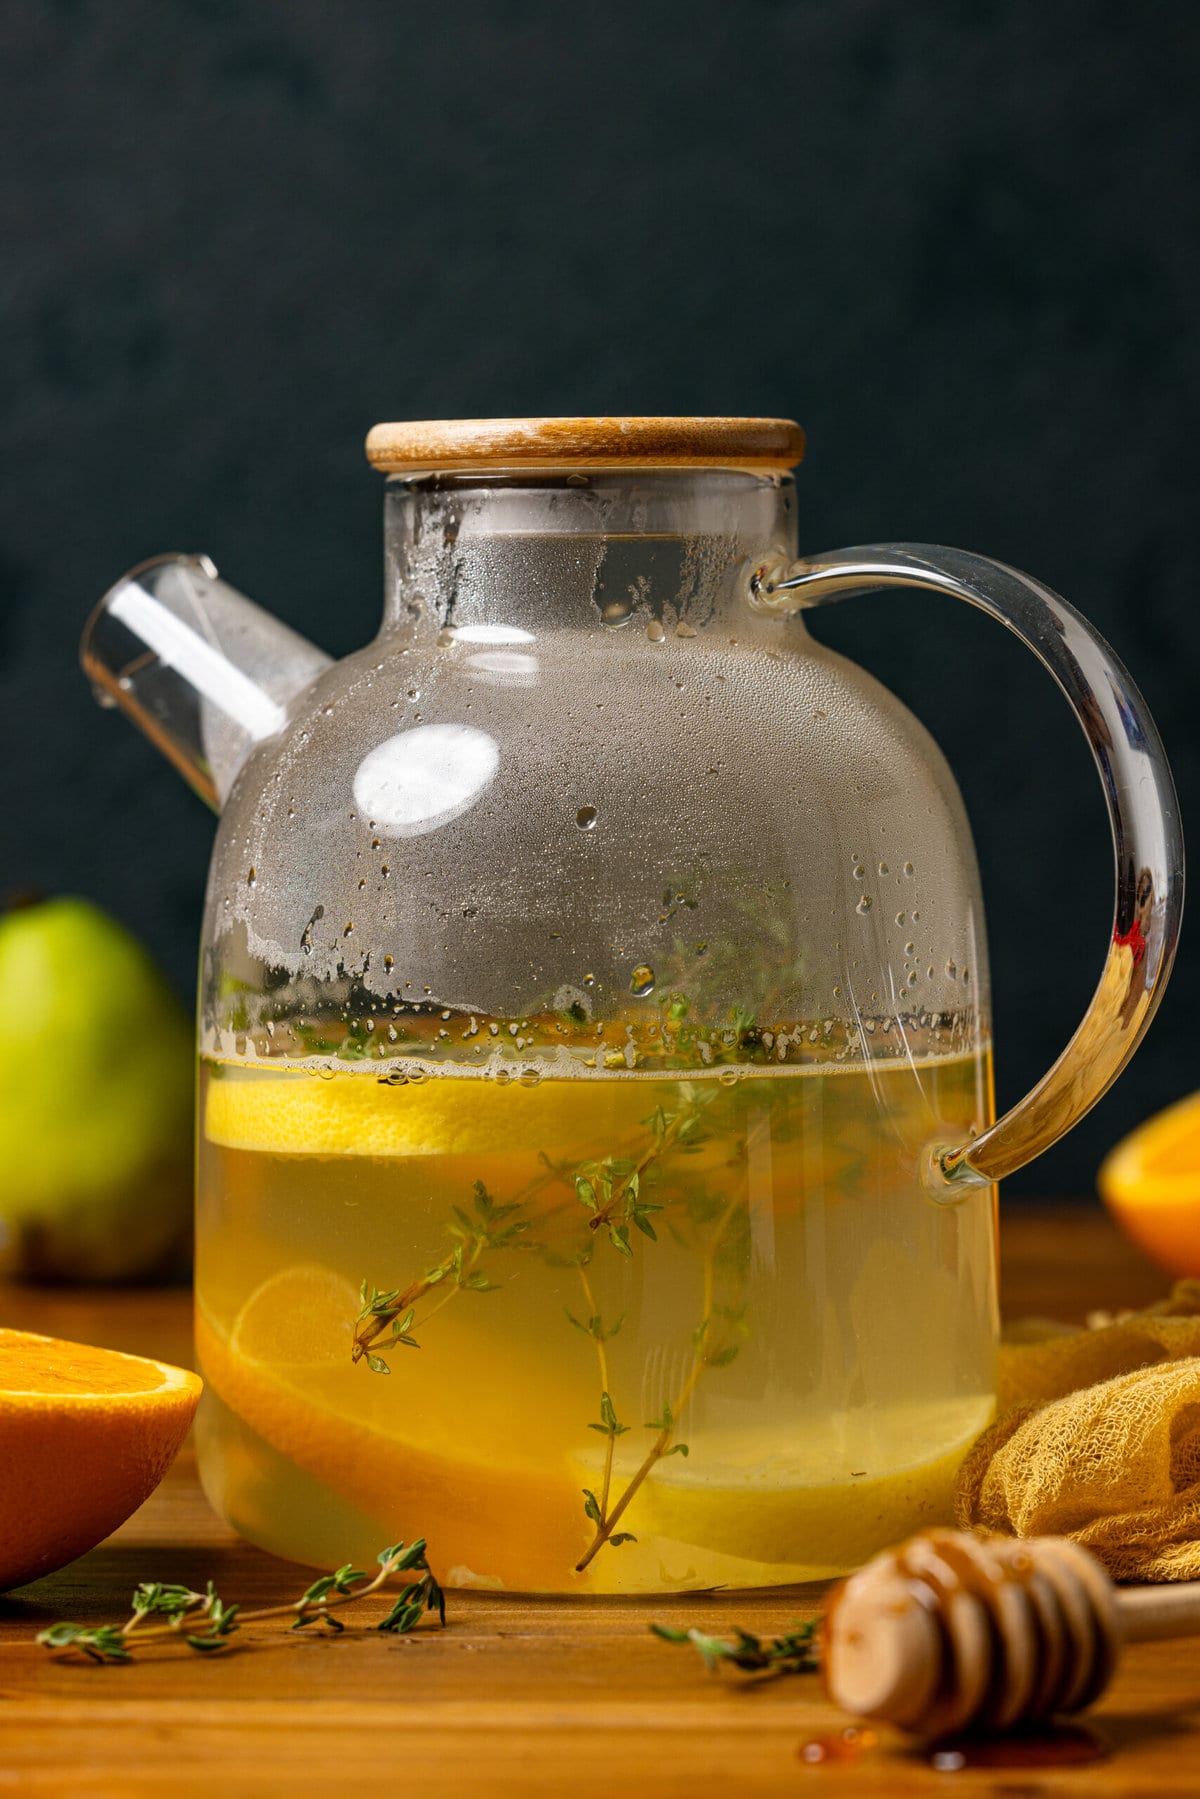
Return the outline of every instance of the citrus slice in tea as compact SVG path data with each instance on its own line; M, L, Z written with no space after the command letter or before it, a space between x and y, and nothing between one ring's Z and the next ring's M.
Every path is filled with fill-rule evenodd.
M0 1479L0 1590L41 1577L83 1554L116 1529L154 1490L173 1461L190 1426L203 1383L193 1373L153 1360L12 1329L0 1329L0 1433L4 1471Z
M582 1139L606 1148L620 1114L612 1083L551 1079L526 1088L519 1083L448 1075L394 1083L366 1069L350 1078L324 1079L312 1072L272 1070L213 1079L208 1090L204 1130L209 1141L227 1148L281 1155L378 1157L457 1156L487 1157L532 1146L549 1147L568 1139L577 1154Z
M1200 1093L1188 1097L1151 1118L1116 1146L1104 1161L1098 1174L1098 1187L1106 1205L1131 1240L1162 1268L1178 1276L1200 1276Z
M357 1289L329 1268L300 1264L269 1277L245 1302L227 1340L200 1309L196 1323L199 1358L215 1395L274 1450L378 1524L381 1542L425 1536L438 1572L459 1568L516 1590L560 1585L585 1545L585 1523L569 1470L563 1465L561 1480L491 1442L483 1446L458 1427L456 1418L428 1400L437 1357L424 1364L418 1350L389 1350L390 1375L377 1374L351 1361L353 1329L361 1304Z
M956 1417L914 1406L902 1432L909 1437L909 1465L892 1466L901 1451L889 1444L886 1474L848 1468L833 1450L823 1452L816 1426L804 1433L800 1450L780 1436L739 1433L722 1444L720 1432L707 1433L690 1445L690 1456L668 1456L657 1464L620 1522L642 1540L668 1542L739 1560L761 1581L764 1567L786 1568L788 1580L824 1578L858 1565L875 1553L877 1544L952 1518L955 1476L970 1445L987 1420L988 1409L974 1400ZM594 1486L600 1463L591 1453L578 1464L585 1483ZM615 1491L635 1472L628 1457L617 1458ZM954 1433L961 1437L953 1449L936 1451ZM735 1573L724 1577L736 1585Z

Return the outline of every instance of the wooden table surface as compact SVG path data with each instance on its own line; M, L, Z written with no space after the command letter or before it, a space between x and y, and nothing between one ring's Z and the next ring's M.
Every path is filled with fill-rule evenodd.
M158 1578L201 1586L211 1576L224 1596L252 1605L294 1598L307 1581L300 1571L240 1542L207 1508L187 1449L160 1490L114 1537L71 1567L0 1600L0 1792L75 1795L341 1793L351 1784L399 1799L435 1794L591 1796L817 1793L904 1794L942 1790L949 1776L886 1734L859 1759L813 1766L801 1760L801 1745L837 1734L846 1722L823 1698L813 1675L758 1683L707 1673L690 1650L661 1644L646 1630L649 1619L773 1631L816 1609L818 1589L733 1597L513 1601L487 1594L450 1594L448 1627L398 1639L348 1630L342 1638L285 1635L206 1660L171 1645L117 1668L53 1658L33 1644L34 1632L53 1620L120 1621L136 1580ZM1200 1641L1134 1646L1092 1720L1110 1755L1096 1765L963 1769L950 1789L1020 1796L1060 1793L1143 1795L1200 1793ZM1095 1210L1008 1213L1002 1228L1005 1312L1080 1318L1091 1308L1143 1304L1166 1286ZM190 1358L189 1302L182 1293L72 1294L11 1289L0 1293L0 1321L180 1361Z

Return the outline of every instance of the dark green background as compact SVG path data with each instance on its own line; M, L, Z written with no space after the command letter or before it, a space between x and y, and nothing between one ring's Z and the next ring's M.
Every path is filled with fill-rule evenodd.
M1087 611L1127 659L1159 718L1189 813L1199 780L1195 543L1200 27L1193 4L972 0L942 6L867 0L712 0L583 8L537 0L419 6L376 0L10 0L0 15L3 475L0 491L0 880L90 893L143 931L183 989L189 987L211 822L167 767L120 721L93 708L73 661L87 607L125 565L164 549L205 549L235 582L337 653L371 635L379 601L378 480L360 460L362 433L378 418L572 412L768 412L799 416L812 446L800 479L807 549L895 536L964 544L1033 570ZM889 681L932 727L959 772L977 833L990 911L1002 1101L1032 1081L1066 1039L1100 969L1112 887L1098 786L1077 729L1044 675L1005 633L947 602L890 595L823 614L817 630ZM1142 1114L1200 1083L1194 1044L1199 959L1187 937L1175 984L1141 1057L1103 1108L1012 1190L1087 1192L1103 1149Z

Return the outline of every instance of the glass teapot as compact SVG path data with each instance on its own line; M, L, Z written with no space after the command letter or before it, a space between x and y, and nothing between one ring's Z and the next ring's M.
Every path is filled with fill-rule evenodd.
M994 1183L1062 1135L1107 1089L1144 1033L1172 963L1182 897L1182 851L1175 795L1154 724L1119 662L1076 611L1028 576L975 555L918 545L870 546L797 561L794 480L804 438L788 420L631 418L387 424L368 436L369 460L387 472L385 618L371 645L337 664L229 587L205 557L163 556L118 581L89 622L82 660L99 694L128 712L221 814L208 887L201 977L196 1329L207 1390L199 1432L202 1473L212 1503L246 1537L281 1555L329 1567L421 1534L447 1583L564 1593L764 1585L838 1574L919 1525L949 1518L956 1468L993 1411L996 1312ZM1100 985L1073 1041L1032 1093L995 1122L984 923L969 828L952 775L926 730L869 674L809 638L802 612L867 588L899 585L947 591L993 615L1027 642L1074 706L1102 776L1116 848L1116 916Z

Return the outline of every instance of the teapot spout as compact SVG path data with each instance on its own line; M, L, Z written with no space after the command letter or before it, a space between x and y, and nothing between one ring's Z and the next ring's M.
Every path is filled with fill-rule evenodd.
M221 580L213 563L205 556L165 555L143 563L128 572L109 590L89 618L81 644L81 662L101 705L121 708L171 761L200 796L219 812L245 759L257 744L277 734L286 719L289 703L332 663L329 656Z

